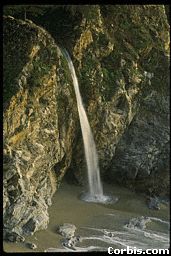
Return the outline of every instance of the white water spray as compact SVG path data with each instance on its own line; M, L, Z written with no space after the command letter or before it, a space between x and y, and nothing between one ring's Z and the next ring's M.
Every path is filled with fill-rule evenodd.
M88 172L89 192L90 192L89 199L93 201L97 201L102 200L103 196L103 189L100 177L100 173L99 169L98 158L97 152L93 136L89 123L83 104L82 99L80 94L78 82L74 67L74 66L70 57L66 50L64 50L64 55L68 63L68 64L71 74L74 86L76 97L81 127L84 145L84 149L85 153L86 161Z

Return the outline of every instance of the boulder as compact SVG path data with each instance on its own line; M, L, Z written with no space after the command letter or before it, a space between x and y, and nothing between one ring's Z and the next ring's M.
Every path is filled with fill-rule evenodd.
M63 236L67 238L69 238L73 237L75 233L76 227L74 224L66 223L62 224L64 225L59 225L57 229L57 232Z

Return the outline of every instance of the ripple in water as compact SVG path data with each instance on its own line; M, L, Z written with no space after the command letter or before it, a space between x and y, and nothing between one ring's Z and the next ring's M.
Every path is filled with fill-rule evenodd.
M84 236L81 236L81 242L80 246L75 245L75 246L71 248L67 247L61 248L48 248L45 252L77 252L100 251L107 251L108 246L113 246L117 248L125 248L128 246L133 249L136 248L144 250L147 249L169 249L169 240L168 227L164 232L160 232L146 228L143 230L136 228L129 228L125 226L121 227L124 229L120 230L113 229L92 227L80 227L83 229L92 230L91 234L88 232L84 233ZM153 220L158 222L162 225L168 224L168 222L164 220L154 217L147 217ZM97 243L99 241L101 243L99 247ZM102 200L108 201L108 195L107 198ZM85 240L88 243L84 243ZM115 215L111 215L111 217L113 216Z

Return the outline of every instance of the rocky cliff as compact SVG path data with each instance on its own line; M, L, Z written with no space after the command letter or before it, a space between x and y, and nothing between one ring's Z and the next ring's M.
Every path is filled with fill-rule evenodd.
M168 191L169 179L168 173L169 161L169 58L169 39L167 18L163 6L104 6L96 9L96 20L91 19L80 25L85 27L79 38L73 46L72 51L78 62L78 75L83 96L90 122L94 133L99 155L101 172L106 181L119 182L137 190L153 193L160 193L163 191ZM72 170L68 172L68 176L73 174L79 182L84 183L86 172L82 148L82 144L78 142L75 148L73 158L71 165Z
M95 139L99 156L101 173L104 180L114 183L118 182L138 190L157 194L168 193L169 179L168 180L169 158L169 86L168 82L169 72L169 27L164 7L151 5L147 6L113 6L97 5L90 8L85 13L79 5L76 10L66 10L58 8L52 25L49 20L47 31L29 20L25 21L8 16L4 17L4 106L4 219L4 237L13 240L22 240L24 235L33 233L37 230L46 228L48 223L48 207L51 203L51 199L66 172L67 181L86 184L87 180L82 140L74 91L71 78L66 61L60 53L59 45L66 46L74 62L82 96ZM69 17L64 21L70 29L68 33L61 29L61 17Z
M63 59L60 58L60 52L51 36L41 28L28 21L17 20L10 17L4 17L4 127L4 216L5 236L13 236L22 234L30 234L36 230L46 228L49 219L47 210L49 205L51 205L51 198L66 170L70 164L72 152L72 142L74 138L74 131L78 121L72 121L78 119L76 110L75 97L73 93L72 84L69 85L65 65L62 66Z

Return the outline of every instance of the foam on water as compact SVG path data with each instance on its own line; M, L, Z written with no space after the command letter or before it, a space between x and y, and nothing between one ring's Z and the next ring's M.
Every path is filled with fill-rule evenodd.
M105 230L100 230L103 234L101 235L96 235L87 237L83 237L82 240L99 240L108 244L121 246L121 248L124 248L128 246L131 248L135 247L143 249L152 248L167 248L169 245L169 238L164 233L160 233L160 235L159 235L155 232L150 232L138 230L137 229L132 232L130 230L123 232L112 231L108 233L104 234L104 231Z
M84 226L80 226L77 231L81 238L75 245L74 243L72 248L63 245L63 249L61 248L51 248L47 249L48 252L69 251L75 252L101 251L107 251L107 248L110 246L114 248L124 248L124 249L128 247L133 249L135 248L144 250L149 249L169 249L169 230L168 223L166 220L155 217L141 216L133 217L141 220L142 218L147 219L151 219L149 225L141 227L142 226L130 226L130 227L125 224L129 220L124 218L118 219L118 215L116 211L115 214L110 213L102 215L103 219L97 219L89 225ZM110 224L104 219L111 219ZM130 220L133 218L129 215Z
M165 221L159 218L155 217L149 217L149 219L160 222L167 225L169 225L171 224L167 221Z
M95 246L81 247L75 246L74 249L73 249L66 247L62 249L54 248L49 248L43 252L81 252L96 251L106 251L107 249L105 247Z
M169 246L169 236L167 233L163 232L159 232L155 230L151 230L146 228L144 230L136 227L136 228L130 227L132 228L128 228L125 224L122 229L118 231L116 230L102 228L88 227L82 227L82 228L99 232L95 235L93 235L87 236L82 238L82 240L99 240L111 245L121 246L121 248L124 248L128 246L133 248L134 247L143 249L154 248L160 248L167 249ZM167 222L161 219L153 217L147 217L162 224L168 224ZM111 216L113 216L112 213Z
M96 203L109 204L113 204L117 202L118 200L118 198L114 196L110 195L95 195L93 196L89 193L83 193L82 195L81 193L80 199L83 200L87 202Z

